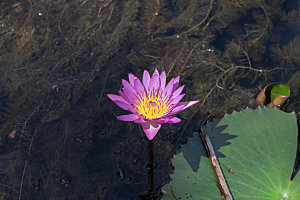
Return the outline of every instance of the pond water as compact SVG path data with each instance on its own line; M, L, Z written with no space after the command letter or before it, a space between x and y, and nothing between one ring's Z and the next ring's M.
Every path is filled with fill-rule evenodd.
M298 0L274 0L270 1L256 0L226 0L222 1L210 0L139 0L75 0L71 1L65 0L1 0L0 5L0 101L1 144L0 153L0 199L89 199L94 200L157 199L161 197L160 187L169 182L172 171L171 157L180 146L185 143L209 112L212 116L221 116L225 113L244 108L252 104L252 100L265 85L272 82L283 82L291 85L291 96L284 109L289 112L294 111L299 117L300 109L300 8ZM177 115L183 121L179 124L164 124L154 140L154 185L157 191L157 197L147 195L148 184L147 177L147 139L138 124L120 122L115 117L127 113L108 99L106 94L111 93L116 94L121 87L121 79L128 79L128 72L140 77L145 69L152 73L156 67L161 73L164 69L167 74L167 80L181 75L180 85L184 85L185 101L197 99L201 101L192 108Z

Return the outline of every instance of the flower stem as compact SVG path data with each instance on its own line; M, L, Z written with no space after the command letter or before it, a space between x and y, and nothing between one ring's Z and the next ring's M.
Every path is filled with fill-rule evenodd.
M154 191L154 187L153 172L154 165L153 162L153 140L148 140L148 162L147 166L148 170L148 192L151 193Z

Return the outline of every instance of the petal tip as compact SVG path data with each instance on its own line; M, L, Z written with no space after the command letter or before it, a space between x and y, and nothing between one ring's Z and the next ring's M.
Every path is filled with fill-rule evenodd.
M142 124L142 127L148 139L151 140L155 137L161 126L161 124L160 124L155 121L149 121L147 122Z

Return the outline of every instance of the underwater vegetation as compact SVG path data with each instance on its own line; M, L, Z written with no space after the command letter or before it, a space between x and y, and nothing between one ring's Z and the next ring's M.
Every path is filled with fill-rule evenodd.
M300 66L300 35L296 35L287 45L280 46L282 45L272 45L270 49L272 58L274 62L280 63L281 66L285 66L298 67Z
M122 111L105 95L123 89L120 80L129 74L143 75L143 71L165 71L167 83L174 77L180 76L179 88L185 84L185 95L182 102L199 98L200 102L176 115L182 120L179 126L166 123L155 136L154 148L158 150L154 153L155 168L154 182L157 190L163 185L169 182L172 169L171 158L180 145L185 143L208 113L212 116L220 116L252 105L252 100L269 82L283 82L291 86L291 95L286 107L287 112L295 111L298 117L300 112L299 93L299 55L297 49L299 30L299 2L294 0L251 1L223 0L179 0L175 1L165 0L126 0L122 1L112 0L101 1L91 0L27 1L5 0L0 2L0 142L1 146L0 165L0 199L104 199L135 199L147 189L147 183L145 179L147 158L146 139L142 128L131 122L125 124L115 118L128 113Z

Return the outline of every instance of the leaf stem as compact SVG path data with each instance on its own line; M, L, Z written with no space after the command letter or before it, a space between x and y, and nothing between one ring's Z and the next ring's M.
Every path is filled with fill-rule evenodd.
M204 120L199 129L198 132L201 138L204 145L209 158L218 182L217 185L222 195L227 200L233 200L233 198L226 181L224 175L222 171L219 163L214 151L213 147L209 138L208 135L205 134L203 130L203 126L210 118L210 116L207 116L209 117L205 120Z

